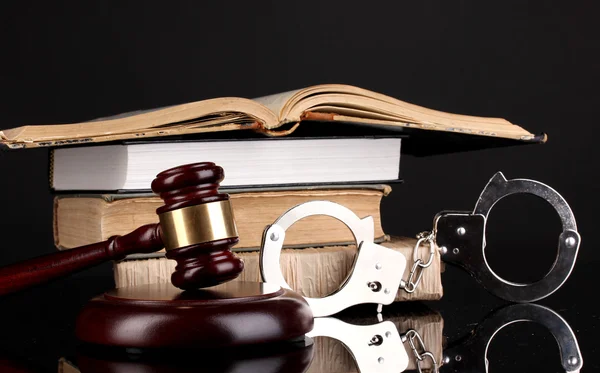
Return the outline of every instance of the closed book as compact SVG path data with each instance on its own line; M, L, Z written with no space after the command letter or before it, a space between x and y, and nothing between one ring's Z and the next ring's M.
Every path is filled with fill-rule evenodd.
M225 169L225 176L220 185L224 187L249 187L330 184L398 182L399 178L401 147L401 137L389 137L262 139L194 141L153 142L59 148L51 150L50 173L50 187L57 192L80 191L149 191L151 183L158 173L177 166L200 162L213 162Z
M237 251L244 250L257 250L260 246L263 232L266 226L272 224L281 214L298 204L314 200L328 200L344 205L361 217L372 216L377 243L383 241L385 237L381 222L380 206L382 198L391 192L391 187L383 184L363 185L350 185L248 189L223 188L222 191L229 193L234 212L240 241L233 249ZM80 194L56 195L54 201L54 238L56 246L61 250L85 245L105 240L114 235L123 235L145 224L158 223L157 208L163 205L163 201L157 196L149 193L137 194ZM341 222L328 216L311 216L299 221L288 230L285 241L285 247L297 248L302 247L347 244L353 242L352 232Z
M357 251L356 245L344 245L342 246L316 247L300 249L283 249L280 258L280 266L284 277L291 288L308 297L323 297L336 291L341 285L351 271ZM164 257L147 259L119 261L114 264L114 275L116 287L121 287L155 283L169 283L171 275L177 263ZM399 289L395 301L430 300L439 300L443 294L441 279L441 274L443 267L438 249L435 253L431 266L423 270L423 277L415 292L411 294ZM259 265L259 251L244 251L235 254L244 261L244 271L233 281L261 281L261 277ZM412 265L413 251L417 239L402 237L393 237L389 240L380 244L401 253L407 258L407 265L403 274L397 274L406 280ZM429 257L429 247L422 246L419 250L419 257L425 259Z

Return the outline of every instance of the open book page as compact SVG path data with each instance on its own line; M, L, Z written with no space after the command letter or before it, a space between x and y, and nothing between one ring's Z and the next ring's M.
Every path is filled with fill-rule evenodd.
M444 112L409 103L375 92L352 86L330 84L306 88L286 107L287 111L283 115L293 117L300 116L304 119L311 119L329 121L348 121L357 123L372 124L395 127L410 127L420 129L462 133L522 140L532 140L535 135L503 118L484 117Z
M282 118L283 110L293 96L304 90L299 89L276 94L274 94L253 99L253 101L257 102L265 106L274 113L278 116L279 121L286 121L287 118Z
M225 97L172 106L156 110L150 110L131 115L112 117L108 119L70 124L38 125L18 127L0 132L0 143L12 148L44 146L53 146L137 138L145 138L193 133L221 131L243 129L258 129L264 126L275 126L278 122L276 115L267 108L249 99L232 97Z
M480 136L506 138L523 141L532 141L537 137L523 128L502 118L486 117L450 113L432 109L403 101L380 93L349 85L335 84L323 84L309 87L276 95L268 96L262 100L274 111L279 110L279 123L307 120L315 120L325 122L349 122L371 126L378 126L392 130L400 128L412 128L422 130L453 132ZM279 134L279 131L272 131L267 127L267 134ZM546 137L541 137L544 142Z

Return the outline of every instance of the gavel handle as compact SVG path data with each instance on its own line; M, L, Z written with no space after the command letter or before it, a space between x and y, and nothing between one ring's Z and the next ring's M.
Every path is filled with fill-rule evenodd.
M159 224L150 224L141 227L124 236L114 236L105 241L92 244L56 253L50 254L4 267L0 269L0 296L15 292L95 266L110 260L119 260L130 254L156 252L164 247Z

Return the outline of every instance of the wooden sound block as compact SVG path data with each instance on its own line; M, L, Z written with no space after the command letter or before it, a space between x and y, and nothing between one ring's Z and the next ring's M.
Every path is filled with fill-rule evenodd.
M117 288L89 301L78 317L76 324L76 334L79 340L86 343L131 348L198 348L231 347L291 340L301 337L313 329L313 316L309 306L299 294L271 283L241 282L229 282L212 287L190 291L184 291L169 284L154 284L131 287Z

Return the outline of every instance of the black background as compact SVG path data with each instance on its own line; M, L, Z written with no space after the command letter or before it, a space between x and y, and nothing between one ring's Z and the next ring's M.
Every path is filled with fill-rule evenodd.
M579 260L567 284L544 302L563 315L578 334L588 371L595 371L597 315L591 306L595 280L594 272L600 253L595 247L595 217L598 207L597 166L599 55L598 4L592 1L500 2L461 1L405 2L227 2L208 4L197 2L54 2L4 2L0 9L0 130L28 124L71 123L124 112L223 96L255 97L322 83L346 83L377 91L409 102L449 112L505 118L535 133L548 133L548 144L500 148L425 157L403 156L401 172L406 183L395 186L382 205L384 230L389 234L410 235L430 228L435 212L448 209L471 210L484 184L498 170L509 178L529 178L545 182L564 196L575 214L582 240ZM113 286L109 264L0 301L0 322L7 322L0 349L46 368L54 366L56 357L72 346L72 320L83 300ZM52 194L48 187L47 149L0 152L0 238L0 266L54 251L52 241ZM536 280L550 267L555 256L560 224L551 207L531 196L513 196L501 201L490 216L488 258L500 274L511 280ZM490 351L492 372L494 363L513 371L545 367L546 371L559 371L557 349L547 333L532 326L503 335ZM457 269L449 268L444 276L445 300L430 305L443 313L449 335L466 331L498 302ZM515 362L523 360L532 366L519 368Z

